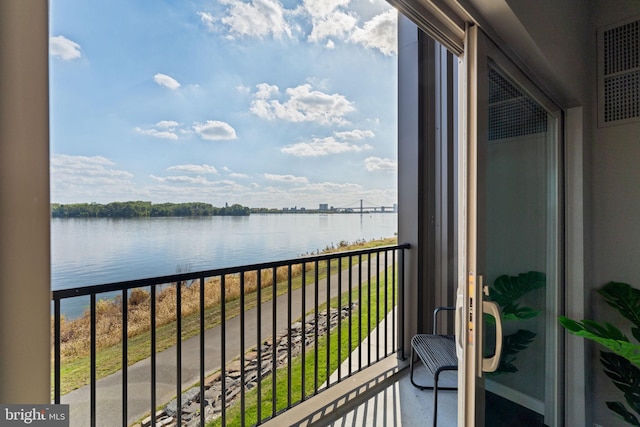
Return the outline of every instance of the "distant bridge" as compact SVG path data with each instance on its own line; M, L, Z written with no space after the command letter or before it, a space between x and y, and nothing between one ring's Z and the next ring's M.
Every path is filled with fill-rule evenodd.
M390 206L379 205L375 206L371 203L366 202L361 199L360 201L353 204L349 206L343 207L328 207L328 205L321 205L320 210L327 210L347 212L365 213L369 213L373 212L376 213L397 212L397 204Z

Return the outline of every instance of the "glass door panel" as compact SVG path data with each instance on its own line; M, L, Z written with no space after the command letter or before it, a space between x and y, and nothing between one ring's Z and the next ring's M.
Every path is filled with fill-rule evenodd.
M531 426L558 425L560 409L559 340L558 324L560 285L559 215L560 209L559 112L501 53L480 31L474 28L469 49L476 49L469 57L473 62L466 72L475 74L468 88L475 92L468 98L476 105L469 105L468 114L476 115L468 123L476 128L469 132L468 153L468 183L467 214L469 219L467 251L468 283L476 280L476 287L468 286L468 300L496 302L501 312L502 336L496 336L495 319L480 312L476 314L473 332L478 345L464 356L479 359L493 355L497 340L502 343L497 369L493 372L483 372L481 362L476 363L474 380L467 374L465 389L466 406L472 398L476 403L471 415L476 425L497 426L527 425Z

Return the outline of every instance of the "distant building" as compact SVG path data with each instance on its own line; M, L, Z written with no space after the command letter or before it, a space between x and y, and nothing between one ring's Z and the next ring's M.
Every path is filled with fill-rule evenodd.
M328 204L321 204L323 203L319 204L319 210L322 211L328 211Z

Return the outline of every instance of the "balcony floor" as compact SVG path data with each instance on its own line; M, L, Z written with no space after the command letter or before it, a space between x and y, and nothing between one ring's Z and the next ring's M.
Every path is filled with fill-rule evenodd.
M395 356L391 356L295 407L265 424L270 427L281 426L333 426L337 427L374 426L431 426L433 422L433 390L418 390L410 382L408 366L403 369L404 362L398 362ZM457 425L457 391L440 390L438 394L438 426L453 427ZM440 386L456 386L457 374L453 372L446 372L441 375ZM418 383L431 384L431 378L422 366L417 365L415 379Z
M398 360L395 354L378 360L375 355L382 355L393 347L393 334L384 332L387 326L396 325L396 311L392 310L391 315L381 322L341 366L342 382L337 382L338 372L334 372L330 379L330 388L303 402L263 424L268 427L297 426L373 427L428 426L433 425L433 390L421 390L413 386L410 379L409 360ZM440 390L438 394L438 404L437 427L457 427L457 390ZM415 381L420 384L433 385L433 378L419 360L415 365ZM441 373L439 387L457 387L457 372L446 371ZM354 371L358 371L360 363L366 367L369 354L374 360L374 364L346 378L350 360ZM326 383L320 386L321 390L326 387Z
M295 426L318 426L353 427L392 426L396 427L429 426L433 425L433 390L419 390L411 384L409 364L408 360L399 361L395 355L391 355L335 385L264 424L270 427ZM438 427L455 427L457 423L457 390L439 390L438 395ZM367 354L375 355L384 352L384 346L377 343L375 338L387 336L387 345L390 345L391 334L384 334L386 322L382 321L378 326L379 334L374 330L361 344L361 348L370 350L361 352L363 366L367 363ZM414 378L418 384L432 385L433 379L421 363L417 361ZM445 371L440 376L439 387L457 387L457 372ZM356 349L351 358L354 370L359 362ZM342 364L341 373L348 372L348 360ZM336 381L336 372L329 381Z
M411 384L409 376L409 369L407 368L397 374L397 379L381 387L379 391L340 418L329 425L338 427L355 426L431 426L433 421L433 390L419 390ZM438 392L438 426L457 426L457 391L444 390ZM443 373L440 382L442 386L455 386L457 378L455 373ZM427 384L433 384L424 368L421 365L415 376L416 381Z

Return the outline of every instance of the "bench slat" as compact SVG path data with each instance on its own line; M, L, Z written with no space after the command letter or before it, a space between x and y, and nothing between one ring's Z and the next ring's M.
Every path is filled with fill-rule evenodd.
M412 346L420 359L429 370L433 374L444 369L451 370L457 368L458 362L456 354L454 336L423 334L417 334L412 339Z

